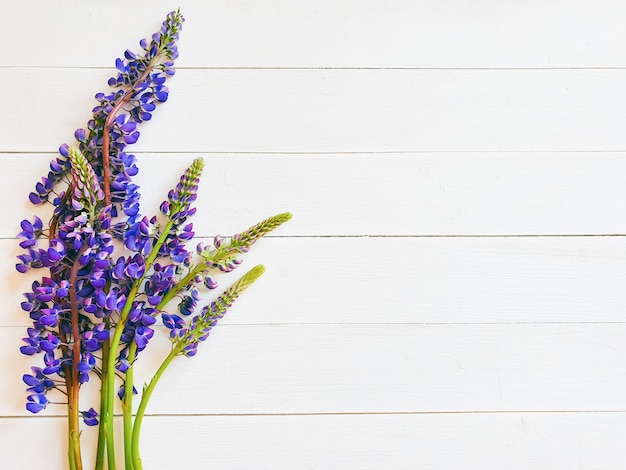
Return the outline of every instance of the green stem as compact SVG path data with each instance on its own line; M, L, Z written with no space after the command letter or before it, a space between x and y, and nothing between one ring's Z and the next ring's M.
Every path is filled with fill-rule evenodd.
M119 337L115 346L115 349L111 343L107 362L103 364L103 377L102 392L105 396L101 396L101 408L103 411L101 415L101 424L100 431L103 435L104 440L107 453L108 470L115 470L116 466L115 459L113 425L114 393L114 371L116 351L119 344ZM99 446L100 444L100 436L99 438Z
M102 417L107 449L109 470L115 470L114 438L113 421L113 417L115 390L115 365L117 357L117 353L124 328L133 303L144 280L161 247L165 241L173 224L173 221L168 221L159 238L153 247L145 263L144 275L135 282L128 295L118 323L115 328L114 334L110 344L110 352L106 366L107 378L106 398L105 413Z
M79 413L78 408L78 399L77 388L70 388L68 391L68 446L70 469L75 470L83 470L80 445Z
M143 470L139 447L139 442L143 418L149 401L153 391L162 375L172 361L183 349L183 345L181 344L174 348L165 359L149 383L143 391L142 396L135 418L132 435L132 453L134 466L134 470Z
M95 469L98 470L103 470L104 466L104 456L106 444L104 424L105 420L101 418L107 414L106 401L108 382L108 376L107 371L109 354L110 350L109 343L105 341L102 348L102 372L101 379L100 402L100 421L99 425L97 449ZM110 330L110 322L105 318L106 330Z
M77 469L75 460L74 451L74 445L71 436L69 436L68 451L69 466L70 470L75 470Z
M130 365L125 375L124 391L125 391L122 403L124 430L124 446L125 466L126 470L133 470L134 466L132 456L131 443L132 439L133 419L132 413L133 403L134 373L134 362L136 358L137 348L136 343L132 342L129 347L128 358Z
M121 334L114 341L110 348L114 352L111 355L113 359L103 360L103 370L101 394L101 422L99 430L96 466L96 470L102 470L104 463L103 454L106 446L109 470L115 470L113 423L114 389L114 373L115 359ZM129 99L139 83L145 80L155 64L159 54L150 63L140 78L116 105L107 118L104 128L102 151L102 162L104 194L104 207L108 206L111 200L110 191L109 140L110 139L109 130L117 113ZM129 299L129 306L131 304L134 299Z
M199 317L195 327L189 329L185 335L175 341L170 352L156 372L148 385L144 387L141 400L135 418L132 434L132 456L135 470L143 470L139 447L139 443L142 423L146 408L156 385L167 368L176 356L180 355L185 347L196 342L210 329L209 322L221 318L239 295L265 272L264 265L257 265L250 270L213 302L210 312Z
M115 452L114 440L112 424L112 418L110 424L106 429L105 436L106 444L107 462L108 470L115 470L116 467Z
M80 445L79 406L79 387L80 389L78 366L81 356L81 340L79 328L79 317L76 287L77 277L80 266L78 260L88 246L83 245L77 254L71 269L69 278L70 286L69 292L71 307L71 325L73 341L72 350L72 365L64 367L64 371L66 376L66 380L68 403L68 422L70 463L74 465L76 470L82 470L82 462Z
M220 261L229 255L229 251L232 247L232 241L229 245L221 247L197 265L169 291L162 297L162 299L155 309L162 310L178 293L192 282L196 276L206 270L212 262Z
M194 278L206 268L205 264L200 264L193 269L164 295L159 303L156 307L157 310L161 310L184 288L191 283Z

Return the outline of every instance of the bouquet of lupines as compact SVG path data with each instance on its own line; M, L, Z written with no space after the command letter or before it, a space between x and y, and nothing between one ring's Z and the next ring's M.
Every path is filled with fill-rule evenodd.
M17 271L24 273L32 269L45 269L42 279L34 282L21 307L33 321L20 352L41 359L23 379L28 388L26 409L36 414L52 403L67 403L69 468L75 470L83 468L80 443L81 420L88 426L99 426L96 469L116 469L113 417L117 399L122 402L125 469L142 470L139 443L142 420L156 384L174 358L195 355L199 345L239 295L265 271L262 265L256 266L206 306L198 310L199 288L217 289L216 274L234 270L240 262L238 255L246 252L260 238L292 217L287 213L271 217L230 238L216 237L212 244L200 244L192 251L186 245L194 236L191 216L204 161L196 159L181 177L175 188L169 191L158 216L150 218L140 215L138 186L131 181L138 171L134 156L126 151L139 137L138 124L151 119L154 108L168 99L167 78L174 74L173 64L178 55L176 42L184 20L179 11L169 13L160 30L149 39L140 40L141 54L128 50L116 61L117 75L107 82L113 91L95 94L97 105L86 128L75 131L77 146L62 145L47 174L28 197L33 204L52 204L53 212L46 228L40 218L21 221L20 246L26 251L18 257ZM140 403L133 415L133 398L138 392L134 385L133 365L149 344L159 320L166 328L173 347L140 395ZM101 381L99 409L79 410L80 386L94 378Z

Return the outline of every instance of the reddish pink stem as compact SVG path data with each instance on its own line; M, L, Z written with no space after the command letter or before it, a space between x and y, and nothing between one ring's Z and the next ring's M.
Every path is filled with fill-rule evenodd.
M142 83L153 69L157 57L156 56L143 73L131 88L126 93L114 107L106 119L103 134L102 154L103 176L104 206L108 206L111 202L110 187L110 166L109 162L110 144L110 129L115 118L120 109L127 103L128 103L138 84Z

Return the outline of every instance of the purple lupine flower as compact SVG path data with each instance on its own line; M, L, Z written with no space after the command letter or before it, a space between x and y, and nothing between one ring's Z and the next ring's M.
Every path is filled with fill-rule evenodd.
M92 330L85 331L82 336L82 340L85 350L89 352L93 352L97 351L101 349L104 342L108 340L110 335L109 330L105 329L105 325L102 323L94 326Z
M31 369L34 374L26 374L23 376L23 380L26 385L28 385L27 392L33 392L37 394L42 394L55 387L55 383L48 376L44 374L42 368L32 366Z
M283 213L266 219L244 231L235 235L228 241L220 236L216 236L213 243L213 248L209 245L199 244L196 248L196 252L203 258L205 268L198 273L198 282L204 280L205 285L210 289L216 288L217 284L211 276L211 270L218 270L222 272L230 272L237 268L241 262L237 255L248 252L252 245L259 239L291 218L291 213Z
M165 317L164 324L171 329L170 337L175 345L180 349L180 354L190 357L196 354L199 343L205 341L208 337L210 332L242 292L264 273L265 269L263 265L257 265L245 274L242 278L229 288L215 300L203 308L200 314L193 317L188 328L181 328L174 317Z
M46 407L49 402L44 393L40 394L32 394L27 397L26 409L32 413L37 413L41 411L46 408Z
M122 384L119 388L117 393L120 400L121 400L124 398L125 392L125 386ZM137 389L133 386L133 395L137 395L138 393Z
M164 312L161 316L164 326L171 330L170 335L171 339L177 337L179 333L185 326L185 320L179 316L174 314L171 315Z
M143 350L147 345L149 341L152 337L155 331L147 326L139 325L136 329L134 337L135 342L139 351Z
M37 183L29 198L35 204L50 202L54 208L49 230L44 231L42 219L26 220L21 222L20 245L25 251L18 256L16 269L20 272L43 268L49 269L50 275L34 283L22 306L33 322L19 350L26 355L43 354L43 367L23 377L30 391L27 407L32 412L42 411L48 403L45 393L55 384L55 375L62 383L69 379L67 372L73 368L78 372L77 381L81 384L89 381L89 375L98 365L95 354L109 338L108 325L115 326L125 305L133 283L147 275L144 249L150 250L152 241L139 245L154 234L154 223L149 223L149 233L145 234L145 221L139 214L139 187L131 181L138 171L133 154L127 153L127 146L136 142L140 136L138 124L149 119L157 104L166 100L169 92L165 86L166 78L173 74L173 61L178 55L176 41L184 19L177 11L167 16L160 31L150 40L142 40L143 55L128 51L115 63L118 73L111 84L116 90L97 94L93 115L85 127L74 131L78 147L61 144L58 156L50 162L49 173ZM151 295L143 303L127 343L134 340L135 333L147 341L151 335L148 327L156 321L155 304L175 282L174 269L165 270L154 280ZM114 257L113 237L123 239L128 228L138 222L140 237L130 249L138 252L126 257ZM104 181L103 156L108 155L110 181ZM74 365L73 347L80 344L80 361ZM46 235L48 247L37 247L41 235ZM58 186L69 178L70 182L67 190L59 190ZM85 420L93 422L95 416L89 411L84 414ZM104 187L110 190L110 200L105 201ZM80 338L74 337L76 325Z
M184 247L184 242L194 237L193 224L187 223L187 219L195 214L196 209L190 206L196 199L199 180L202 171L204 167L204 163L201 158L197 158L181 177L175 188L169 191L168 196L168 200L162 203L160 209L167 217L170 224L170 228L165 242L162 246L159 254L162 256L170 256L173 261L177 263L184 263L189 260L190 255Z
M191 289L189 293L183 296L181 301L178 305L178 309L181 314L187 316L191 315L194 311L200 298L199 293L197 289Z
M69 157L71 165L73 188L71 198L73 209L79 211L86 207L90 212L94 210L98 201L103 201L104 195L93 168L82 153L74 147L69 148Z
M113 92L96 94L97 105L86 127L74 131L78 148L61 145L58 157L50 163L50 172L35 187L29 198L34 203L52 202L54 213L47 232L48 247L37 247L43 227L41 220L23 221L20 246L26 251L18 256L17 271L48 267L50 275L34 283L22 306L33 321L21 350L26 355L42 354L45 367L34 369L22 378L28 387L27 409L36 414L50 403L45 393L65 382L70 408L76 410L80 386L89 381L92 372L100 376L106 373L108 397L103 407L107 451L112 449L113 432L110 428L113 411L110 404L116 374L125 380L118 394L123 399L126 386L136 394L130 371L138 353L146 348L154 334L153 326L159 313L175 345L174 354L195 355L198 347L241 292L263 273L263 266L256 267L194 317L199 297L194 285L202 282L209 290L218 287L209 270L232 271L242 262L234 255L247 251L254 241L279 224L258 226L227 241L216 236L213 249L199 249L201 261L197 264L185 245L195 234L188 220L197 211L193 206L203 165L202 159L195 160L160 207L167 220L161 229L155 217L149 219L140 214L138 186L131 181L137 173L134 156L126 152L127 146L136 143L140 137L139 123L151 119L156 104L168 100L169 91L165 85L167 77L173 75L173 60L178 57L176 42L183 18L178 12L172 12L152 39L139 42L145 53L140 55L128 50L115 63L117 74L108 80ZM180 296L179 313L192 318L187 322L180 316L163 313L162 308L176 296ZM80 413L88 426L98 425L98 413L91 408ZM80 434L75 413L70 418L70 440ZM113 237L123 241L127 254L116 256ZM106 369L95 356L106 345L102 355L111 359ZM70 182L64 192L55 187L68 178ZM124 407L125 426L132 407ZM109 344L111 329L115 331Z
M89 409L89 410L81 412L82 417L84 422L87 426L94 426L98 425L99 421L98 420L98 413L92 408Z
M203 282L206 287L211 290L216 289L218 286L218 284L214 279L207 275L207 276L204 277Z
M21 231L17 236L19 238L25 239L19 244L21 248L30 248L37 244L37 238L41 235L43 227L43 223L39 217L34 216L34 220L32 223L26 219L21 222L22 233Z
M103 137L106 122L111 122L111 126L108 130L109 146L108 151L111 176L112 202L118 205L128 217L132 217L138 214L138 199L137 186L130 183L130 178L137 173L134 156L125 152L126 146L135 143L139 137L137 124L150 118L156 104L166 100L168 91L164 84L167 77L173 75L173 61L178 55L176 43L184 19L179 12L171 12L166 18L158 35L153 37L152 41L142 40L140 44L144 50L144 55L138 55L129 51L125 52L124 57L116 59L117 76L109 80L109 85L119 89L109 93L99 93L94 96L99 103L93 110L93 117L87 124L86 129L76 129L75 137L79 143L79 149L90 162L101 164ZM54 187L70 169L68 146L64 144L59 150L60 155L51 162L49 175L36 185L35 191L30 195L31 201L36 204L47 202ZM58 209L62 204L61 198L57 198L52 202ZM96 173L102 179L102 168L96 167ZM111 215L118 215L117 206Z

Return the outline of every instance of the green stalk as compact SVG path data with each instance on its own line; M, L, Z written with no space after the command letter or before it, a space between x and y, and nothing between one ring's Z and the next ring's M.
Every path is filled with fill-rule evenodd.
M133 417L132 413L133 403L134 373L134 362L136 358L137 348L136 344L134 342L129 345L128 359L130 366L126 372L124 385L125 391L124 397L122 402L124 437L124 446L125 468L127 470L133 470L134 466L132 456L131 444L133 425Z
M161 376L167 367L183 348L182 344L171 351L158 370L148 386L142 391L142 396L138 410L135 416L134 425L132 422L132 394L127 391L132 390L134 378L133 367L133 362L136 352L136 344L132 343L129 350L129 355L128 359L130 366L126 373L125 388L126 392L124 398L123 409L131 411L130 415L131 429L129 434L125 413L124 436L124 449L127 469L136 470L141 470L143 469L139 451L139 441L143 417L152 393ZM206 268L205 263L202 263L194 268L165 295L156 307L157 310L162 310L175 296L179 292L186 286L200 273ZM128 459L129 455L131 458L129 467Z
M114 335L110 343L110 352L106 367L107 379L105 414L102 417L105 435L108 458L108 466L109 470L115 470L114 438L113 421L114 399L115 393L114 389L115 377L115 364L117 357L117 353L124 327L136 296L152 264L157 257L160 249L166 239L173 224L173 221L168 221L159 238L153 247L145 263L145 271L143 276L135 282L126 300L126 303L120 315L120 319L115 328Z
M230 255L230 250L232 247L232 241L231 244L222 247L218 249L194 268L171 289L162 297L162 299L155 309L162 310L178 293L192 282L198 274L200 274L209 267L210 263L223 260L226 257Z
M82 462L80 446L80 437L79 420L78 401L77 388L68 388L68 453L70 468L72 470L82 470Z
M143 470L142 463L140 456L139 441L143 417L152 393L161 376L172 361L182 350L184 345L177 345L166 358L157 371L147 387L142 391L142 396L132 429L132 436L130 442L130 453L127 447L127 426L125 420L124 431L125 459L131 454L131 467L126 467L135 470ZM165 306L169 302L200 273L206 268L205 263L202 263L194 268L167 293L156 307L157 310L162 310ZM133 362L136 351L136 345L132 342L129 352L129 359L130 366L126 374L125 387L126 391L124 401L126 401L128 397L127 408L132 410L132 397L128 390L133 388Z
M97 449L95 469L98 470L103 470L104 466L104 454L106 445L104 425L104 421L101 417L105 415L106 409L106 402L105 397L107 396L108 378L107 370L110 347L109 342L104 342L102 349L102 372L101 379L100 402L100 419L98 435ZM110 322L105 318L106 330L110 330Z
M197 275L210 268L210 264L214 262L219 262L236 253L241 253L240 248L252 246L257 240L292 218L291 213L281 213L264 220L246 230L237 236L231 238L228 244L224 245L205 256L202 262L196 266L173 288L163 297L156 309L162 310L168 302L172 300L183 288L190 284Z
M132 451L134 466L134 470L143 470L139 447L139 442L143 418L150 398L159 380L167 368L176 356L180 355L186 346L198 340L198 337L204 334L202 330L209 320L200 317L196 327L175 342L170 352L158 369L148 385L144 388L141 400L135 418L132 436ZM220 318L225 314L227 309L231 306L238 296L264 273L265 269L263 265L257 265L248 271L248 272L214 301L216 307L212 310L213 318Z
M74 465L76 470L82 470L82 461L80 445L79 402L79 391L80 387L79 378L78 365L80 361L80 351L81 343L79 327L79 316L76 289L76 283L79 267L78 259L83 255L87 245L83 245L77 254L71 269L69 279L70 284L69 295L71 303L71 325L73 341L72 350L72 365L64 367L64 371L66 375L66 380L68 403L68 423L70 463Z
M77 470L75 459L74 448L74 444L72 439L70 435L69 437L68 452L69 466L70 470Z
M240 234L238 238L232 238L227 245L224 245L205 256L202 262L196 266L168 292L164 295L161 301L156 308L161 311L179 292L193 281L196 276L209 268L211 263L215 262L219 262L232 255L243 247L249 247L259 239L285 222L291 219L291 213L282 213L266 219L251 227Z
M191 283L194 278L206 268L203 263L197 266L193 269L164 295L159 303L156 307L157 310L161 310L184 288Z
M113 437L112 418L110 424L110 426L104 430L106 430L105 434L107 455L107 460L108 470L115 470L116 466L115 456L114 435ZM110 389L112 386L112 384L109 384Z
M134 470L143 470L139 447L139 441L144 414L153 391L162 375L174 358L182 351L184 344L180 344L173 348L172 350L163 362L149 383L143 391L141 400L135 418L132 435L132 441L131 445Z

